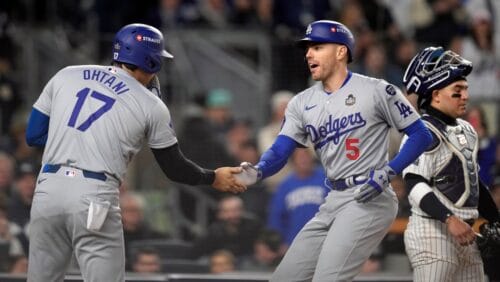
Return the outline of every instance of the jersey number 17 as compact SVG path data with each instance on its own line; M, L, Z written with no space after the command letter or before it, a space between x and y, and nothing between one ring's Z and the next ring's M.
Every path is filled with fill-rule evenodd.
M110 110L115 102L115 99L93 90L90 95L90 97L104 102L104 104L94 112L83 122L76 128L81 131L85 131L98 119L105 113ZM73 109L68 125L70 127L75 127L77 119L84 103L89 95L90 88L84 88L76 94L78 99Z

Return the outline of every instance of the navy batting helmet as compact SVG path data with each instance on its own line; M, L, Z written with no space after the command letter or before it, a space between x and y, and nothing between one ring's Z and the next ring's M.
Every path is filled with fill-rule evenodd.
M352 62L352 58L354 49L354 39L353 35L349 29L344 25L340 23L335 21L325 20L319 20L321 21L316 21L308 25L306 32L305 37L299 40L298 44L302 47L309 42L328 43L334 43L341 44L346 46L348 50L348 63Z
M471 72L473 67L471 62L467 60L450 50L445 51L442 47L428 47L416 54L408 66L403 77L403 81L408 93L414 93L418 95L418 106L421 107L431 100L433 90L440 89L460 79L464 79Z
M125 26L116 33L113 45L113 60L117 62L132 64L149 73L156 73L161 69L162 63L162 57L173 58L173 55L164 50L164 42L162 33L157 29L151 26L143 24L130 24Z

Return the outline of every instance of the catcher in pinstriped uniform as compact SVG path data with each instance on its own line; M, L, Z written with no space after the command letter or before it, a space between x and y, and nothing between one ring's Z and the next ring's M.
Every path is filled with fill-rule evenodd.
M417 95L417 105L424 114L423 118L433 135L433 142L418 160L404 170L403 174L409 193L409 199L412 206L412 213L404 235L406 250L414 270L414 281L484 281L485 277L480 252L472 225L479 215L487 219L490 225L497 225L500 220L496 206L486 186L479 180L477 160L478 140L477 134L469 123L459 117L465 113L469 97L466 76L472 71L472 64L452 51L447 51L440 47L428 47L416 55L408 66L403 80L410 97Z

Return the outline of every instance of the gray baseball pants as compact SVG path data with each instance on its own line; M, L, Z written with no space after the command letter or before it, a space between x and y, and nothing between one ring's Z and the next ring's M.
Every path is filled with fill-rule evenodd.
M354 199L355 188L351 188L344 191L332 191L327 195L325 203L321 206L318 212L303 228L295 238L285 256L273 274L270 280L274 282L311 281L318 282L351 281L360 271L363 264L383 239L397 214L398 201L392 188L388 188L381 194L367 203L357 203Z
M105 181L85 177L81 170L63 167L54 173L40 173L31 209L29 265L28 263L28 282L42 282L63 281L69 263L74 252L82 274L84 281L102 282L107 281L124 281L125 261L123 232L119 204L118 180L108 177ZM87 218L89 210L89 205L92 200L95 204L104 202L111 205L100 229L95 231L87 230Z

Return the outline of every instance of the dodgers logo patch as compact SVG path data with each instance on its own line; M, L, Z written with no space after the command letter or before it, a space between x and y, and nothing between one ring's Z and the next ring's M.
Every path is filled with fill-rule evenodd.
M411 107L402 102L398 101L397 100L394 104L396 105L400 113L400 115L406 118L412 114L413 114L413 110L412 112Z
M391 96L394 96L396 93L396 88L395 90L394 86L389 84L390 85L387 85L385 89L387 94Z

